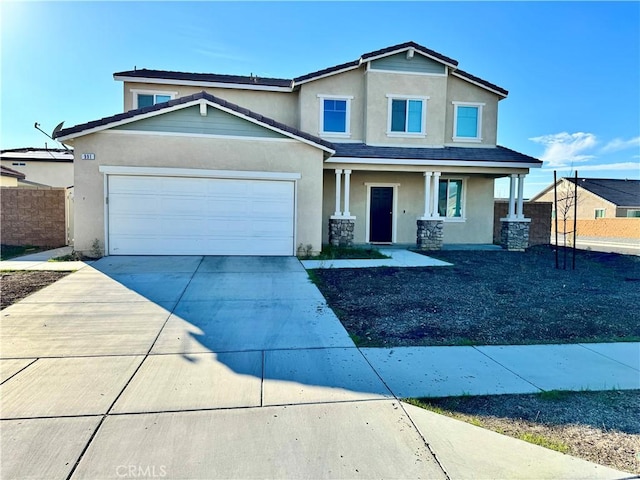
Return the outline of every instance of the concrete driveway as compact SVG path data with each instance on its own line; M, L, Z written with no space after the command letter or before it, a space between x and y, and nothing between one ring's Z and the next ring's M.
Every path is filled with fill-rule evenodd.
M400 403L353 343L297 259L245 257L106 257L2 311L0 355L1 478L59 479L152 478L464 478L470 476L493 478L618 478L620 473L489 432Z

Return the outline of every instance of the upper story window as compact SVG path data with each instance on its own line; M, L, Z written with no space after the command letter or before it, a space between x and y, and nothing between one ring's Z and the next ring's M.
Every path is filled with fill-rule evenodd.
M350 113L352 96L338 96L318 95L320 102L320 134L324 136L337 136L346 137L350 136Z
M605 218L606 212L606 210L604 209L595 209L595 217L596 219L601 218Z
M426 102L429 97L400 96L401 95L387 95L388 101L388 124L387 135L392 136L420 136L424 137L426 134Z
M439 193L438 212L441 217L456 219L463 219L463 180L459 179L441 179L439 182Z
M175 98L177 93L175 92L161 92L137 90L132 90L133 96L133 108L142 108L151 106L159 103L163 103L171 100Z
M478 142L482 141L481 135L482 119L482 107L485 105L481 103L457 102L453 102L454 110L453 140L456 141Z

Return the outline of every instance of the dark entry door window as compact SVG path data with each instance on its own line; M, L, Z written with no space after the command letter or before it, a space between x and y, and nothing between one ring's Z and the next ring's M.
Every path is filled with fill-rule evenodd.
M370 242L391 243L392 239L393 198L393 187L371 187L370 216L370 233L369 238Z

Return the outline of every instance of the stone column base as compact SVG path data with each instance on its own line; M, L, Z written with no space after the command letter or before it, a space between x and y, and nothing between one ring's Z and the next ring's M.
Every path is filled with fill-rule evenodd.
M518 219L516 220L505 218L501 219L501 247L509 251L524 251L529 245L529 241L530 219Z
M346 217L342 218L338 217L331 217L329 220L329 242L331 246L348 247L353 246L355 223L355 217Z
M441 250L443 242L443 227L444 223L443 220L437 219L432 219L428 220L424 219L419 219L417 222L417 241L416 239L417 248L421 250Z

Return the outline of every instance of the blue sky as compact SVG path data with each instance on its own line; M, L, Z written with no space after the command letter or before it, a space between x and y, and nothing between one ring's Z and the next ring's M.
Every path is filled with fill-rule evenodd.
M584 177L640 178L640 2L447 2L328 2L242 3L220 2L4 2L0 3L1 29L1 86L0 149L55 144L32 127L37 120L48 133L63 119L67 127L122 111L122 84L113 80L113 72L141 68L267 76L289 78L358 58L363 53L411 40L458 60L462 69L510 90L510 97L500 102L498 137L499 144L545 160L545 167L527 176L524 196L533 195L551 182L554 167L564 176L574 168ZM497 183L496 195L506 195L508 191L505 181Z

